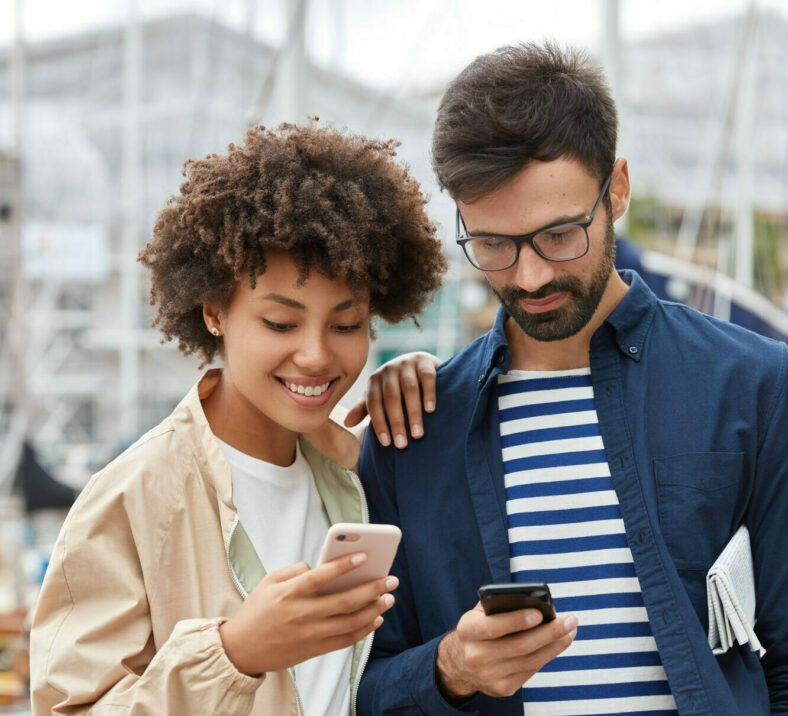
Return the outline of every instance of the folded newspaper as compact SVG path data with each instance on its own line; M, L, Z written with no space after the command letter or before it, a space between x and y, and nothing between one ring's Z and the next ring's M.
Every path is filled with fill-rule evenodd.
M743 525L736 532L712 566L707 575L707 592L709 623L708 642L714 654L723 654L736 644L748 645L752 651L759 651L761 658L765 652L753 630L756 604L753 565L748 528Z

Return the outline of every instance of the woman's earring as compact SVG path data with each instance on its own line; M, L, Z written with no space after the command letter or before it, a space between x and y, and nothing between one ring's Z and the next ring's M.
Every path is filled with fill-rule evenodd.
M210 331L213 335L218 337L220 334L220 332L218 328L214 326L214 327L211 328Z

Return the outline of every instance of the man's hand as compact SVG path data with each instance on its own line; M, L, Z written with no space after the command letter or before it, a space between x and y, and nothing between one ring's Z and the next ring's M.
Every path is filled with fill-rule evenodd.
M319 589L333 579L359 566L367 559L365 553L354 553L312 568L302 562L268 573L250 594L233 617L219 627L220 635L228 658L242 674L255 675L288 668L313 657L352 645L381 625L383 621L381 614L393 605L394 597L387 593L398 585L395 576L377 579L336 594L318 595Z
M388 362L376 370L369 378L364 399L352 407L344 421L346 426L355 426L369 413L373 429L381 444L388 447L392 434L394 444L399 448L404 448L408 443L402 407L403 397L412 438L423 437L422 410L422 395L425 412L434 412L436 404L436 368L442 361L429 353L415 352L402 355ZM387 414L389 423L385 423Z
M576 635L577 619L572 615L563 615L550 623L539 625L543 616L534 608L487 616L479 605L461 617L456 629L445 636L439 645L437 655L437 675L444 696L452 703L480 692L496 698L512 695L534 674L571 644Z

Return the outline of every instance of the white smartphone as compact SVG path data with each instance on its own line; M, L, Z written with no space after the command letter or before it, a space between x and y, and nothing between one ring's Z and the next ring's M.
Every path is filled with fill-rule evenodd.
M328 531L321 551L319 565L353 552L365 552L368 560L360 566L326 584L319 590L319 594L331 594L342 591L377 578L381 578L388 575L401 538L401 531L397 526L385 524L335 523Z

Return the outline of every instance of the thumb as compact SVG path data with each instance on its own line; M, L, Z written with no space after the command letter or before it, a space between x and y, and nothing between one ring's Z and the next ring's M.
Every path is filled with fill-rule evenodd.
M283 582L294 578L310 570L309 566L305 561L301 561L270 572L269 571L268 576L271 581L278 582Z
M350 427L357 425L362 421L367 414L367 409L365 400L362 399L357 402L348 412L344 420L345 426Z

